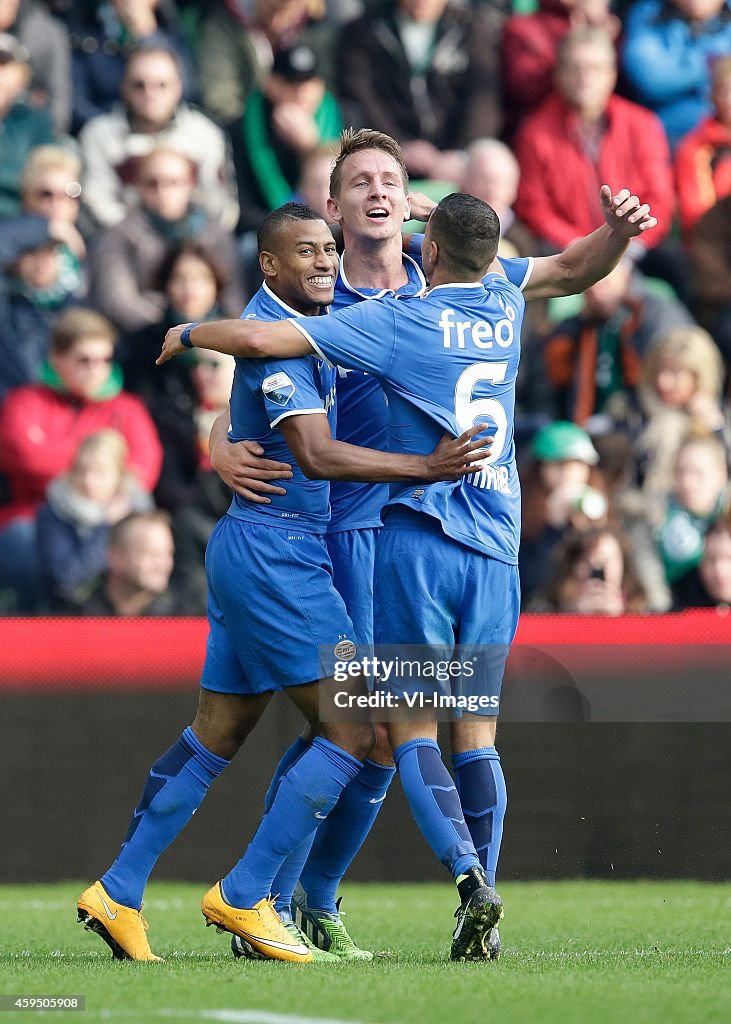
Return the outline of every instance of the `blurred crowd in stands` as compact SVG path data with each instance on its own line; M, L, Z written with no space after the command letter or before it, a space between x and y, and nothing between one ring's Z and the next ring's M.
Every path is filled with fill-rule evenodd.
M414 187L436 198L460 188L488 201L500 215L503 255L543 255L600 226L599 185L627 186L651 206L659 227L634 242L615 272L579 297L532 304L525 322L515 437L524 492L521 574L525 609L611 615L731 604L731 519L728 476L731 343L731 0L276 0L0 0L0 614L193 615L205 613L203 554L209 531L230 500L208 457L208 429L227 404L233 371L231 358L197 350L161 369L153 364L168 325L238 314L259 283L255 231L266 213L291 198L303 199L324 212L334 148L343 125L379 129L401 141Z

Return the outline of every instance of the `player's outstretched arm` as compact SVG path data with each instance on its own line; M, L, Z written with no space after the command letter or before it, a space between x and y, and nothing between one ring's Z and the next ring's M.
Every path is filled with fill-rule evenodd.
M241 358L268 358L273 357L286 358L312 354L312 348L301 333L287 321L263 322L251 319L237 319L205 322L196 325L181 324L171 328L166 333L160 356L156 360L156 365L162 365L170 359L186 351L186 347L180 339L185 328L190 328L189 339L192 347L208 349Z
M561 253L553 256L536 258L530 280L523 291L526 299L548 298L582 292L610 273L626 251L631 240L656 226L658 221L650 214L650 207L625 188L613 195L609 186L603 185L600 191L600 198L605 224L591 234L573 242Z
M228 435L230 414L223 414L215 420L210 433L209 448L212 467L227 486L252 503L268 504L272 501L266 494L285 495L287 490L268 481L291 479L293 475L290 465L263 458L264 450L257 442L249 440L231 442Z
M484 424L470 429L457 438L445 435L430 455L409 455L383 452L336 441L332 438L326 416L294 415L281 420L279 426L291 451L305 474L312 479L336 479L363 482L395 482L406 480L429 482L458 479L480 469L491 439L473 440L476 434L483 433L486 428Z

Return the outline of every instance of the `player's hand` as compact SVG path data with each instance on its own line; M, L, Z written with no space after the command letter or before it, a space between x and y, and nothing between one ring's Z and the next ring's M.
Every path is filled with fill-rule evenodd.
M489 455L489 449L493 441L492 437L475 439L475 435L482 434L488 429L487 424L477 424L456 438L446 432L433 452L425 458L427 473L426 479L432 482L454 480L483 469L483 460Z
M623 237L628 238L636 237L646 231L657 226L657 219L650 214L650 208L648 204L642 204L637 196L631 194L628 189L623 189L613 196L609 185L601 185L600 196L603 215L608 226L615 232Z
M210 454L211 464L226 485L248 501L261 504L270 504L271 500L265 494L286 495L286 489L267 482L274 480L284 480L291 479L293 475L291 467L287 464L262 458L265 450L257 442L246 440L233 443L227 440L222 441L213 448Z
M437 204L425 194L421 192L408 192L407 197L410 207L411 219L419 221L426 222Z
M175 356L186 352L186 347L180 342L180 336L185 327L190 326L189 322L174 326L167 331L163 344L161 354L156 360L156 365L162 365Z

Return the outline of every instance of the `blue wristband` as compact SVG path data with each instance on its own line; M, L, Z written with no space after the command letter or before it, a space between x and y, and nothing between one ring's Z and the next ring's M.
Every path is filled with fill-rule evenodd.
M192 330L200 324L198 323L193 323L185 327L180 336L180 341L183 346L189 349L193 349L194 346L190 336Z

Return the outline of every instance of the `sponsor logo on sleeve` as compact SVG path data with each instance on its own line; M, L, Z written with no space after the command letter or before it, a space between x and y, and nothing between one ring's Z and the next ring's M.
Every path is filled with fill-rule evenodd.
M295 393L296 389L295 385L285 372L279 372L265 378L261 385L262 391L266 398L277 405L284 407L291 399Z

